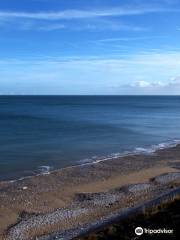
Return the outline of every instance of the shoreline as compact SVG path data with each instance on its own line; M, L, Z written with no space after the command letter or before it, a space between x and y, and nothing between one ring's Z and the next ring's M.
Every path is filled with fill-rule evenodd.
M176 188L180 186L180 145L169 148L157 150L154 154L147 155L135 154L87 165L75 166L53 171L49 174L35 176L8 183L9 182L0 183L0 210L1 214L0 225L0 239L7 240L15 239L22 240L49 234L58 231L59 226L61 230L68 231L78 225L79 227L106 216L106 217L118 210L137 205L162 194L171 188ZM40 220L43 224L38 225ZM143 196L138 194L143 192ZM34 221L37 225L32 225Z
M18 177L14 179L5 179L0 180L0 186L2 182L3 183L12 183L17 181L21 181L25 179L32 178L37 176L46 175L52 174L58 171L62 171L68 169L75 168L79 168L85 166L92 165L111 160L115 160L121 158L132 156L140 155L144 156L148 155L152 155L161 150L174 148L180 145L180 140L178 139L173 139L175 140L170 140L162 143L154 144L145 148L146 147L136 147L134 150L130 151L124 151L121 153L115 153L102 157L97 157L97 159L93 160L95 158L89 158L87 162L83 160L79 160L76 164L67 166L65 167L55 169L51 166L40 166L37 168L41 168L45 167L46 170L42 171L38 173L34 170L34 174L25 176ZM50 170L51 168L54 170ZM48 167L49 170L47 170Z

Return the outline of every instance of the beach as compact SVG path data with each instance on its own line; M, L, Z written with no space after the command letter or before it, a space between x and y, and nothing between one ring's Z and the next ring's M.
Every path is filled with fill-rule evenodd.
M119 214L125 210L143 203L147 201L152 200L169 191L180 187L180 145L169 148L160 149L153 153L149 154L134 154L111 159L64 168L47 173L12 181L1 181L0 186L0 239L12 240L39 239L51 239L52 233L55 240L56 233L59 238L67 239L71 239L79 234L92 224L95 224L115 214Z
M90 1L78 0L4 0L0 0L0 240L138 240L141 229L135 230L139 225L148 229L172 229L173 235L161 235L169 240L177 239L176 233L180 224L180 50L179 40L180 36L180 0L154 0L150 1L140 0L94 0ZM139 238L147 240L152 236L148 233Z

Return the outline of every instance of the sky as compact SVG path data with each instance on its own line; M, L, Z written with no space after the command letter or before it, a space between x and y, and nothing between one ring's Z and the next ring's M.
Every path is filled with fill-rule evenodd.
M0 95L15 94L71 95L123 95L129 94L137 95L141 94L176 95L180 94L180 0L83 0L0 0Z

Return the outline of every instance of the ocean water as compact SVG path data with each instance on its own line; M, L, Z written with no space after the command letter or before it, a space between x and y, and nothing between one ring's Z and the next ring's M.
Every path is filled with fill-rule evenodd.
M104 159L121 154L134 151L148 153L159 147L164 147L176 143L180 140L180 96L0 96L0 180L11 179L34 174L68 166Z

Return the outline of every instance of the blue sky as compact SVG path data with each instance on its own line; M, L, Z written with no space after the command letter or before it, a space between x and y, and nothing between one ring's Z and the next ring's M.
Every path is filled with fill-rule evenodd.
M89 1L81 0L0 0L0 94L180 94L180 0L93 0Z

